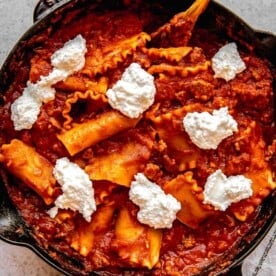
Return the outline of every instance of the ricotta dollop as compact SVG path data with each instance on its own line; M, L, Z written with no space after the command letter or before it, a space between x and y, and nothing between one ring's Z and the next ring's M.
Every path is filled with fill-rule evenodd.
M232 203L238 202L243 199L245 199L253 195L253 191L251 187L252 181L244 176L243 175L239 175L227 177L220 169L211 174L208 178L205 184L203 195L204 195L204 203L213 205L217 210L225 211Z
M193 143L202 149L216 149L222 140L232 135L238 130L237 126L238 126L237 122L234 119L228 112L228 107L223 107L218 110L214 110L212 114L205 112L191 112L186 115L183 120L183 125L185 130L188 134Z
M77 35L74 39L67 41L62 48L56 51L51 57L51 63L54 68L63 71L67 72L68 75L80 70L84 67L85 63L85 53L87 52L86 43L85 39L80 35Z
M40 112L40 110L41 102L34 97L25 89L20 97L16 99L12 105L11 106L11 118L13 122L15 130L30 129L37 118Z
M239 54L236 43L232 42L227 44L220 48L218 52L215 54L211 60L212 62L212 68L215 73L215 78L222 78L226 80L227 81L229 81L235 78L238 73L240 73L246 69L246 66Z
M161 228L171 228L173 222L176 218L176 214L181 208L181 204L173 196L169 194L165 194L161 187L155 183L151 182L143 173L139 173L135 175L135 180L131 184L129 193L129 197L131 201L138 205L140 209L137 215L137 218L141 223L146 224L156 229Z
M119 111L126 116L132 118L137 118L146 110L153 104L156 92L156 88L154 82L154 77L147 72L137 63L132 63L124 72L121 78L112 88L107 91L106 95L107 95L109 104L115 109Z
M22 95L13 102L11 106L11 118L13 122L15 130L30 129L36 121L40 112L40 108L43 103L46 103L54 99L56 91L52 86L60 81L65 80L70 75L80 70L85 65L86 41L80 34L73 39L66 42L63 47L54 53L51 58L51 63L54 69L46 76L42 76L38 82L34 83L28 81L26 86L23 91Z
M83 170L76 164L71 162L68 158L64 157L65 158L58 159L54 168L53 174L58 183L61 185L62 193L54 202L55 206L48 211L48 213L53 219L57 214L59 209L69 209L81 213L86 221L89 222L91 221L91 216L96 209L96 205L94 197L94 193L93 184L89 177L87 173Z

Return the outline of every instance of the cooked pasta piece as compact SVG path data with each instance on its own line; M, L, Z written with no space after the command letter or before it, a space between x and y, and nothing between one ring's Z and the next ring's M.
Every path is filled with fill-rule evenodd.
M134 266L142 267L146 267L150 269L158 262L159 258L160 251L162 238L162 232L141 224L131 215L130 211L126 206L122 206L119 212L116 223L115 228L115 238L112 244L120 258L130 263Z
M125 141L123 140L123 145L98 156L95 156L92 160L91 164L85 167L86 172L87 172L92 180L107 180L114 183L125 186L129 187L134 175L142 170L150 156L153 143L152 139L145 133L145 134L142 133L138 140L133 134L133 139Z
M198 186L197 181L193 177L193 173L189 171L183 174L178 176L164 185L165 192L172 194L177 200L181 202L181 210L177 214L177 218L183 223L188 226L192 228L197 228L202 221L217 213L210 207L204 205L200 199L202 195L202 188Z
M200 72L201 71L206 71L209 67L211 63L209 62L211 61L206 61L202 64L200 64L193 66L189 66L185 67L179 66L175 66L163 63L164 64L152 65L148 70L148 72L151 74L167 74L173 76L178 75L182 77L187 77L189 73L190 74L196 74Z
M101 93L98 93L93 90L87 90L86 92L82 92L78 91L76 92L70 97L66 99L64 108L62 111L62 116L63 116L65 120L63 124L63 129L68 129L72 128L72 123L74 120L73 116L74 117L71 113L73 105L78 103L78 101L85 100L86 100L86 104L90 107L90 110L95 112L106 106L107 106L107 99L105 95Z
M90 80L86 83L88 90L94 91L95 95L101 94L105 94L108 88L108 86L109 78L103 76L98 79L99 80L93 80L95 81Z
M89 80L89 79L79 75L72 75L68 77L63 81L58 83L55 86L56 89L60 89L64 91L70 92L79 91L85 91L87 88L87 83Z
M241 221L246 221L255 210L259 206L265 197L266 198L270 193L270 192L276 188L276 183L273 179L271 170L267 168L267 169L245 173L244 175L252 181L253 196L250 198L240 202L234 204L229 207L232 212L237 219Z
M83 256L87 256L93 250L94 244L99 238L103 238L105 232L110 226L110 224L113 219L113 215L115 211L114 206L111 204L107 205L101 205L93 215L90 223L82 221L78 224L78 226L71 239L71 247L77 251Z
M185 134L183 130L182 123L182 119L186 113L194 108L202 108L198 105L187 105L182 108L176 109L158 116L153 115L155 114L154 109L147 114L148 118L152 120L155 126L155 128L159 136L165 143L168 148L168 155L174 158L176 162L179 172L186 170L194 169L196 167L200 154L200 150L196 147L190 143L188 138Z
M86 61L86 65L83 70L83 74L84 73L92 77L99 73L104 73L108 70L116 68L118 64L125 60L128 56L133 55L136 50L140 47L145 46L146 42L150 40L150 36L145 32L141 32L141 33L109 45L105 48L101 50L96 48L93 55L88 55Z
M42 156L32 147L17 139L13 139L10 144L6 144L2 145L0 155L0 162L4 163L8 170L21 180L29 187L38 193L42 197L46 204L51 204L54 200L54 195L56 181L52 174L53 168L52 164L46 159Z
M148 56L150 58L154 59L159 58L163 58L171 62L179 62L193 50L193 48L191 47L171 47L169 48L142 48L142 52Z
M122 115L119 112L111 110L100 115L96 118L81 124L77 124L73 126L70 130L57 134L58 139L62 142L70 154L70 155L74 155L79 152L115 134L128 129L136 125L140 118L136 119L131 119Z
M168 148L168 155L175 159L178 167L179 172L191 169L194 169L197 165L198 160L200 155L200 151L192 145L188 143L188 140L181 130L173 128L171 124L163 124L158 126L156 130L160 137L166 144Z

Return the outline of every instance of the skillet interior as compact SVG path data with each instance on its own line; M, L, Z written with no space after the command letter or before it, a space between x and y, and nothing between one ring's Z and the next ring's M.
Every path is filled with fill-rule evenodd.
M215 30L220 33L224 33L233 40L237 40L245 47L253 47L257 54L266 58L271 62L271 67L276 66L276 54L274 50L276 43L276 37L270 34L256 32L249 27L241 20L226 9L212 1L205 13L201 17L198 24L203 24L211 30ZM16 209L13 205L5 188L11 180L2 169L1 174L2 176L0 190L1 211L0 216L0 235L2 239L9 242L30 247L33 250L42 258L65 274L70 274L68 268L65 271L60 264L61 263L70 261L70 268L74 271L79 272L78 264L71 260L64 260L60 259L60 263L55 261L51 257L51 252L47 252L41 249L30 235L28 227L24 222ZM12 51L3 66L0 73L1 88L1 94L3 94L12 82L14 74L17 73L18 67L23 66L28 63L30 49L39 43L40 33L49 31L50 26L57 26L67 12L73 9L78 8L83 9L87 6L89 1L73 1L60 8L36 23L21 39ZM224 267L224 262L215 265L212 270L223 273L241 263L244 258L254 249L275 221L275 191L262 205L259 215L254 228L250 232L239 248L239 252L232 252L236 255L233 262L229 263ZM119 8L121 4L120 1L98 1L92 8L103 9L107 7ZM170 13L186 9L190 3L180 4L179 1L170 1L170 5L165 8ZM164 7L166 1L156 1Z

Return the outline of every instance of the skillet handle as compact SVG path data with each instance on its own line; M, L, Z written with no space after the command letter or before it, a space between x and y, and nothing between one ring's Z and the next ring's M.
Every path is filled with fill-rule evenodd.
M67 0L39 0L34 10L33 15L33 21L36 22L43 18L44 17L57 7L66 2L70 2Z

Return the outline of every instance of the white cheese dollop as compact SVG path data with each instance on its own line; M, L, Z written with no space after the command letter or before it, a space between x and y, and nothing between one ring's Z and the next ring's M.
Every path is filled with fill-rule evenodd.
M121 78L112 88L107 91L106 96L107 94L109 104L115 109L120 111L123 114L131 118L137 118L146 110L153 104L156 91L156 88L154 82L154 77L145 71L140 65L136 63L132 63L124 72Z
M227 178L221 170L217 170L217 171L210 175L207 180L203 193L204 197L204 203L213 205L217 210L225 211L232 203L238 202L243 199L245 199L253 195L253 191L251 187L252 181L242 175L231 176Z
M52 86L60 81L65 80L70 75L80 70L85 65L86 41L80 34L73 39L65 43L63 47L54 53L51 58L51 63L54 69L46 76L42 76L39 81L35 83L27 82L27 85L23 91L22 95L13 102L11 106L11 118L13 122L15 130L30 129L36 121L40 112L40 108L43 103L46 103L54 99L56 91Z
M57 215L58 209L68 209L80 212L83 216L86 221L89 222L91 221L91 216L96 209L96 205L94 197L94 191L92 183L85 171L80 168L77 164L70 162L68 158L64 157L65 158L58 159L54 168L53 174L57 181L61 185L62 193L55 201L55 206L48 211L48 214L53 218Z
M26 91L24 91L22 95L18 98L15 101L11 106L11 119L13 122L15 130L28 129L32 128L33 123L35 122L40 112L40 110L41 102L37 100L37 99L33 97Z
M161 228L171 228L173 222L176 218L176 214L181 208L181 204L173 196L169 194L165 194L161 187L154 183L148 180L146 176L141 173L135 174L135 180L131 184L130 188L129 195L130 200L140 207L140 209L137 215L137 218L141 223L146 224L156 229Z
M51 64L52 64L54 68L67 72L69 73L67 74L72 74L77 71L81 70L85 64L85 53L87 52L86 43L85 39L80 35L77 35L74 39L67 41L62 48L58 50L52 55L51 60Z
M227 44L219 49L219 51L215 54L211 60L212 62L212 68L215 73L215 78L222 78L226 80L227 81L229 81L235 78L236 74L240 73L246 69L246 66L239 54L236 43L232 42L232 43Z
M55 97L56 90L51 86L54 84L65 79L68 75L64 72L59 70L54 69L48 76L42 76L40 80L36 83L32 83L28 80L27 85L23 93L27 93L41 103L46 103L54 99Z
M183 120L183 125L185 130L188 134L193 143L202 149L216 149L222 140L232 135L237 130L237 123L229 113L227 107L223 107L218 110L214 110L212 114L205 112L197 113L199 112L191 112L186 115Z

